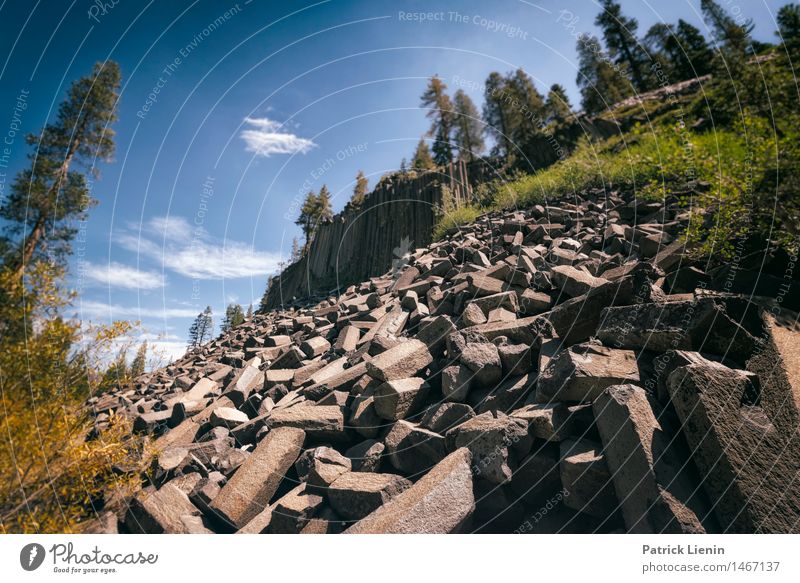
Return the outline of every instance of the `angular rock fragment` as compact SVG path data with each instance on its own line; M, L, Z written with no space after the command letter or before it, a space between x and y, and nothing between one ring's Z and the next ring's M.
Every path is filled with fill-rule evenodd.
M669 448L672 438L665 434L655 417L643 389L632 385L618 385L607 388L596 400L593 405L598 429L603 442L603 448L628 533L705 533L701 521L708 509L692 509L689 505L699 506L692 500L694 488L686 475L682 473L681 463Z
M314 516L322 507L324 500L320 494L310 491L307 483L301 483L278 500L271 507L271 517L268 532L275 534L295 534L300 533Z
M405 419L419 410L428 392L429 386L423 379L415 377L384 382L376 389L374 405L377 413L382 419L394 420Z
M447 450L444 437L434 432L422 428L417 425L404 420L396 422L386 436L384 442L386 448L385 455L392 467L405 474L412 476L420 475L427 471L447 455Z
M460 361L473 372L472 383L479 386L490 386L499 382L502 377L502 367L497 347L493 344L487 343L468 342L462 351L460 357Z
M223 427L232 428L243 423L245 423L249 420L246 414L233 408L225 407L221 407L216 409L211 413L210 420L211 425L215 427Z
M617 511L618 505L611 476L600 446L586 439L567 439L561 443L561 453L560 472L561 482L566 492L564 503L575 510L600 518L612 517Z
M494 414L487 412L469 420L448 431L446 436L450 449L465 447L472 453L473 463L473 472L476 476L496 484L502 484L512 476L513 450L526 453L530 446L530 440L528 436L527 425L524 421L501 414Z
M385 445L381 442L369 439L352 446L344 453L351 461L353 472L374 472L378 470L381 460Z
M463 365L455 365L444 368L441 373L441 390L445 400L458 402L466 400L470 390L472 381L474 374L469 368Z
M420 427L441 434L474 417L475 413L471 407L462 403L439 403L441 404L431 406L427 409L420 422Z
M701 475L702 486L712 501L714 513L723 532L754 533L800 532L800 508L796 505L800 497L800 484L795 476L800 463L800 436L796 428L775 423L781 418L771 419L766 410L751 399L751 378L745 371L731 369L721 364L707 361L676 368L666 380L670 398L681 422L681 430L686 438L692 453L692 458Z
M278 487L285 474L298 457L305 438L305 432L299 429L288 427L282 427L271 430L259 444L245 463L239 468L210 505L212 510L229 524L237 528L242 528L253 518L267 506Z
M633 351L613 349L594 344L581 344L562 351L551 361L547 369L541 372L537 392L537 402L544 403L555 401L590 402L606 388L615 384L636 383L640 380L636 356Z
M410 377L427 367L433 360L426 344L416 339L410 339L399 344L374 358L366 364L366 370L372 377L385 382Z
M320 405L308 405L304 403L295 406L271 412L267 420L267 425L272 429L284 427L292 427L301 429L311 437L315 439L321 439L340 440L345 439L344 414L341 407L334 405L330 406Z
M128 508L125 520L125 524L129 532L147 534L189 534L193 533L202 534L212 533L203 525L199 509L191 503L187 495L172 484L166 484L160 489L152 492L144 490L139 492L132 500Z
M311 489L325 489L342 474L351 471L352 465L351 460L329 447L322 446L305 452L301 455L295 465L299 479L308 483Z
M465 447L455 451L441 461L415 484L345 531L352 534L394 534L411 533L444 534L458 531L466 522L474 510L475 501L474 497L471 470L471 454Z
M355 521L362 519L411 486L410 481L398 475L363 472L350 472L344 474L331 484L327 492L327 497L333 508L339 515L348 520Z

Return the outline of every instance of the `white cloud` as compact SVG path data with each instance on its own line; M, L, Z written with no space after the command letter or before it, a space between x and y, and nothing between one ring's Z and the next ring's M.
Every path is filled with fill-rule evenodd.
M151 271L145 271L113 261L104 265L87 262L79 264L79 278L95 284L100 284L105 286L144 290L160 288L164 286L164 279L161 274Z
M186 277L196 279L216 279L261 276L279 271L280 253L256 251L251 245L235 240L216 240L201 228L193 229L183 217L156 217L148 222L143 228L143 232L154 235L168 228L170 234L165 241L161 239L156 242L143 236L139 237L129 233L121 233L115 239L117 243L130 250L160 262L163 267Z
M248 117L243 121L251 126L251 129L245 129L240 134L246 145L245 149L258 155L268 157L273 154L283 154L306 153L317 145L311 140L302 138L282 130L282 123L266 118L252 118Z
M163 217L154 217L144 226L148 231L165 237L169 240L179 241L189 239L192 234L192 228L189 223L185 218L178 216L165 216Z
M194 318L202 310L183 308L154 308L135 306L124 306L116 304L112 304L91 300L79 300L75 306L78 316L82 319L107 319L111 320L122 319L165 318Z

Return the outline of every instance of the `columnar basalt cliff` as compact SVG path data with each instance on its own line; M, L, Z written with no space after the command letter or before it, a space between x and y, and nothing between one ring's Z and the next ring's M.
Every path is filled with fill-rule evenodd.
M268 295L267 307L271 309L283 306L317 293L325 292L378 275L400 262L405 253L429 244L438 213L444 202L445 189L449 190L452 205L457 208L469 201L472 195L472 185L478 181L494 179L492 165L486 162L466 163L460 160L440 170L427 172L407 178L399 174L381 181L367 197L362 209L347 208L332 219L319 225L307 252L300 260L286 268L273 282Z

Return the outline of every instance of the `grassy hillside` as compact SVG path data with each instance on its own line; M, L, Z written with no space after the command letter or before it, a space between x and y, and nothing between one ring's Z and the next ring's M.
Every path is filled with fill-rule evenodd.
M692 220L684 233L694 254L722 262L732 256L736 239L759 239L789 250L794 249L799 200L796 188L798 135L797 90L787 55L776 52L768 59L750 63L742 80L707 81L695 94L665 104L663 99L615 108L603 116L631 127L602 142L583 138L569 157L541 171L506 181L498 181L486 186L471 207L445 214L437 227L437 237L489 210L527 207L579 192L597 189L601 192L619 191L638 198L663 200L685 207ZM721 104L738 104L732 113Z

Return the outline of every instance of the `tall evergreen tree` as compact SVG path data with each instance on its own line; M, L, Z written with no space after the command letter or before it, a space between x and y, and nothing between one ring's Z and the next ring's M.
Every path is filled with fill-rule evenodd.
M595 114L631 95L631 86L629 81L621 76L608 61L600 46L599 40L595 37L587 35L582 35L578 38L577 46L579 69L576 81L581 93L583 110L589 114Z
M294 223L300 226L303 232L305 240L305 246L308 246L318 223L317 216L317 211L319 204L318 198L313 191L309 191L301 207L299 217Z
M546 121L557 126L563 126L572 114L572 107L564 87L558 83L551 86L546 98L544 107L546 116Z
M722 52L722 57L729 65L724 68L735 74L735 68L743 65L750 39L750 34L754 27L753 22L749 19L738 24L715 0L701 0L701 10L704 18L714 33L714 39Z
M225 315L221 325L221 332L227 332L243 323L245 318L241 305L234 303L232 303L227 306Z
M251 320L253 316L253 305L254 304L250 303L247 310L245 318L247 319L245 320Z
M620 5L613 0L601 0L601 11L596 18L595 24L601 28L606 47L610 56L618 66L625 68L635 88L639 91L646 91L653 86L648 71L648 58L639 44L636 35L638 24L636 19L627 17L622 13Z
M454 117L453 104L446 92L447 86L438 76L432 76L429 81L426 89L421 98L421 106L428 109L426 115L431 121L431 126L428 135L434 139L432 150L435 163L439 165L445 165L452 161L453 157L451 137L454 125Z
M710 72L713 57L713 53L699 29L680 18L676 26L658 23L651 27L645 37L645 41L652 54L662 55L662 66L672 82L676 82L702 76Z
M363 205L368 191L368 180L360 169L357 175L353 193L350 202L352 207L356 210L360 209Z
M784 45L791 51L795 51L800 45L800 5L793 3L782 6L777 14L778 30L776 33L779 37Z
M483 127L479 112L470 98L463 90L459 89L454 96L454 108L455 122L454 139L459 158L470 161L479 157L484 150Z
M329 221L333 216L332 206L331 204L330 193L326 185L323 184L317 198L317 223Z
M130 376L134 379L142 375L145 371L148 346L145 339L140 345L130 367Z
M532 78L522 69L518 69L507 77L506 84L511 94L513 101L513 108L517 111L515 127L511 129L512 136L518 144L524 144L532 137L541 131L545 114L544 98L536 88Z
M485 84L483 116L486 127L486 133L492 137L495 144L492 150L492 154L503 158L510 164L516 156L513 133L516 126L515 122L517 115L513 107L510 92L507 87L507 81L499 72L491 72L487 78Z
M73 169L74 164L83 164L95 178L98 172L96 161L109 161L114 153L114 132L110 126L116 119L115 108L119 97L120 69L114 61L95 64L92 74L75 81L70 87L67 98L60 106L55 123L46 125L40 136L30 135L25 139L30 144L39 146L29 154L30 166L17 174L7 197L0 207L0 217L6 222L0 248L7 252L2 262L19 278L27 266L45 253L50 261L61 262L70 251L70 243L76 234L74 223L86 217L86 212L93 202L85 174Z
M295 263L301 259L303 254L298 241L297 237L293 237L292 242L290 261L291 263Z
M424 139L421 138L415 150L412 161L412 168L419 171L431 170L435 168L436 165L431 155L430 149Z
M213 318L211 306L207 306L205 310L198 315L189 330L188 346L190 349L198 347L204 344L213 338Z

